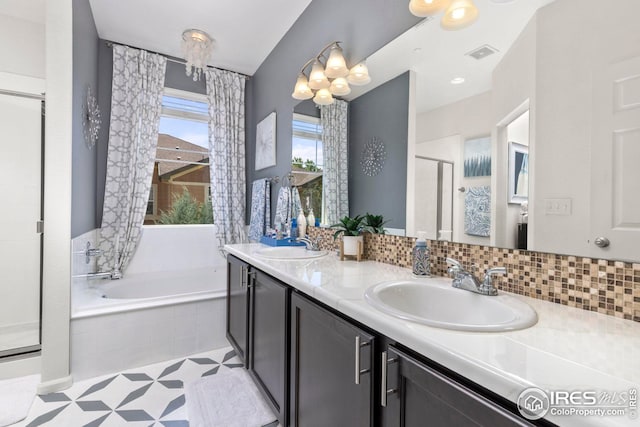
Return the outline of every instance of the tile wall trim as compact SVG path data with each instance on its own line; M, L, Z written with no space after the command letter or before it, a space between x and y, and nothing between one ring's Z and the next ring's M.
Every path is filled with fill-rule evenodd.
M457 259L468 269L475 267L479 277L489 267L504 266L507 270L506 276L496 276L495 285L501 290L533 298L625 319L640 322L640 263L635 263L512 249L508 249L441 241L427 241L431 252L431 273L438 276L447 276L446 256ZM391 264L407 268L411 268L411 250L415 244L415 238L389 235L376 235L365 233L365 259ZM321 247L326 250L337 250L337 244L332 238L334 229L309 227L308 232L311 237L322 236Z

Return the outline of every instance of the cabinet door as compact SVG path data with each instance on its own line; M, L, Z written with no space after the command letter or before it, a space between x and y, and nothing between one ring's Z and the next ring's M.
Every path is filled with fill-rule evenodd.
M277 415L281 425L286 425L288 386L288 338L289 322L288 287L262 272L255 270L250 273L251 304L249 372L265 397L268 403Z
M309 427L343 426L356 427L372 426L373 391L372 384L373 351L374 341L373 336L296 293L292 293L291 302L291 397L290 426Z
M383 410L383 427L412 427L486 426L494 427L509 426L529 426L530 424L480 395L390 345L387 351L382 353L381 362L387 366L382 368L381 395Z
M235 350L238 356L247 367L246 359L248 344L248 318L249 290L247 283L248 264L229 254L227 260L227 317L226 334L227 338Z

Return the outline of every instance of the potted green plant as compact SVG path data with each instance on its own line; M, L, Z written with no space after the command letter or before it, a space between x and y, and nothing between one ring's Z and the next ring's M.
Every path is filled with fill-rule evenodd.
M331 225L331 228L335 228L337 229L334 234L334 240L338 238L342 233L343 236L343 249L345 255L358 255L358 240L364 244L363 236L361 235L363 231L363 222L364 216L358 215L352 218L348 216L343 217L339 223Z
M374 234L385 234L386 232L384 225L389 221L385 221L382 215L375 215L367 213L363 219L363 231L368 232Z

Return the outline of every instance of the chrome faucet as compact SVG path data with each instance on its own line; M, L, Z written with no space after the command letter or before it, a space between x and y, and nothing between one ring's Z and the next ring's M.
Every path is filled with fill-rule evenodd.
M296 241L305 243L306 247L307 250L314 251L319 251L320 249L319 244L323 237L319 236L312 240L310 238L304 237L297 238Z
M459 261L451 258L446 258L446 262L450 265L448 272L453 278L452 286L461 289L484 295L494 296L498 294L498 291L493 284L493 276L497 274L506 274L506 268L502 267L489 268L486 271L483 281L481 283L471 272L465 271Z

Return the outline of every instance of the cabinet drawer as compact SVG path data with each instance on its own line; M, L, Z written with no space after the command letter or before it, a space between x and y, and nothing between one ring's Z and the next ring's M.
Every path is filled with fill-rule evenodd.
M390 345L380 361L386 364L386 376L382 376L380 392L383 402L386 394L386 406L384 410L384 427L467 426L503 427L512 426L532 426L525 420L520 418L480 395L398 349Z

